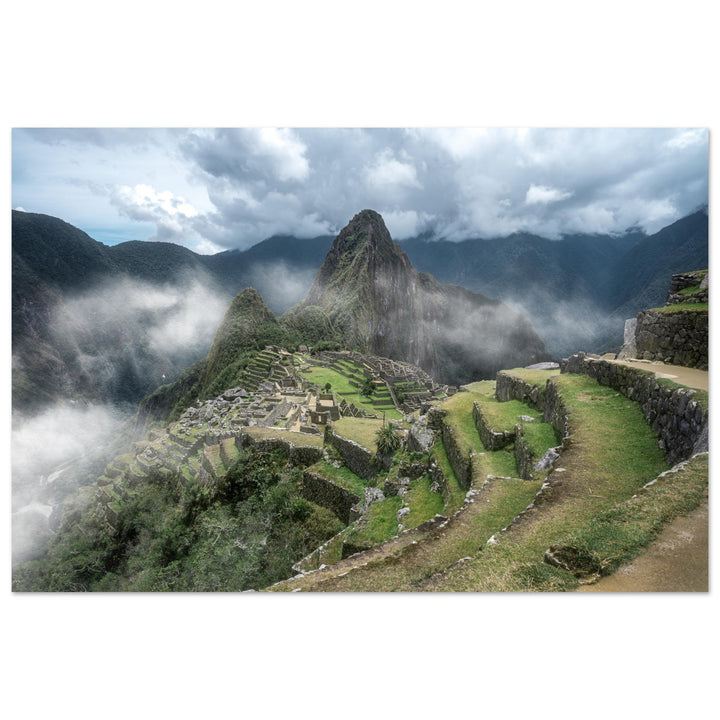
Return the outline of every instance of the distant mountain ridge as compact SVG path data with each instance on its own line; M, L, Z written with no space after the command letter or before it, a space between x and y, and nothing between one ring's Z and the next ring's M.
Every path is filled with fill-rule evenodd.
M79 362L101 342L111 342L117 351L112 366L122 374L108 398L135 402L159 383L161 371L172 380L186 365L206 355L212 335L177 358L159 357L146 347L138 349L125 344L129 327L107 328L95 340L86 328L81 343L52 336L53 312L75 294L120 278L180 287L194 277L226 303L246 286L255 287L273 312L280 315L305 297L334 240L330 237L302 239L287 236L269 238L244 251L234 250L207 257L170 243L132 241L108 247L64 221L46 215L12 211L12 318L14 407L46 403L61 397L99 397L104 394ZM708 210L701 209L652 235L634 231L621 236L575 236L553 241L526 233L495 240L468 240L458 243L440 240L410 239L398 244L417 271L430 271L436 280L500 299L529 318L552 356L559 358L581 349L597 352L620 347L624 320L647 307L662 304L669 275L708 265ZM306 311L303 318L308 329L324 335L333 330L328 316Z

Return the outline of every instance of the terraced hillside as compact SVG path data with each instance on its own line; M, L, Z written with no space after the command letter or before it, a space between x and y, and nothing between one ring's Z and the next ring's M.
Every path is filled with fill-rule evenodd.
M536 409L520 401L498 402L492 395L492 383L476 383L428 413L438 424L437 463L455 471L457 484L466 483L468 490L461 508L451 515L394 538L378 546L317 570L300 567L305 573L274 586L273 590L347 591L468 590L494 591L567 590L612 571L639 551L669 519L697 507L707 496L707 454L696 455L670 472L653 430L647 423L638 404L585 375L521 369L499 374L503 387L513 386L515 396L527 398ZM507 477L517 470L517 444L528 443L535 459L553 442L538 419L539 409L564 441L547 476L528 481ZM499 448L489 451L488 428L492 431ZM486 442L481 444L477 428L483 418Z
M697 454L707 423L707 396L635 369L582 355L567 360L561 369L520 368L499 373L495 381L479 381L455 390L430 383L416 411L404 415L393 402L383 418L364 409L359 391L372 381L392 392L398 382L421 383L423 378L379 373L383 360L346 354L312 357L269 346L252 366L245 385L187 409L178 421L154 431L130 453L114 458L94 487L82 491L93 496L84 511L80 496L67 504L68 524L49 557L61 557L62 573L42 564L22 569L14 582L16 589L39 588L38 572L47 589L220 590L267 589L276 591L569 590L609 572L638 552L673 516L689 512L707 497L707 455ZM672 445L657 423L681 424L689 428L681 444ZM691 460L669 472L666 456ZM78 556L79 533L95 538ZM282 532L271 517L282 518Z

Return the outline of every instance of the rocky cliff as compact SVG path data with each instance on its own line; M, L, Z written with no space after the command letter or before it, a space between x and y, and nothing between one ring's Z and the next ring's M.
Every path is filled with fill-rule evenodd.
M442 285L429 275L415 270L407 256L392 239L381 216L372 210L364 210L356 215L336 238L304 301L287 312L284 321L294 324L300 324L306 316L323 317L328 326L334 327L345 347L414 363L443 382L460 383L491 376L503 367L524 365L548 359L545 347L526 319L502 303L453 285Z

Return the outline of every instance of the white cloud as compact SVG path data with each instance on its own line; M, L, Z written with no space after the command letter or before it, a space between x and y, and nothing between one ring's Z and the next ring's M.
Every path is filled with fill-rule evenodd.
M525 202L527 205L540 204L548 204L561 201L571 197L574 193L571 191L563 191L552 187L541 185L536 185L532 183L526 193Z
M61 217L100 240L111 242L121 238L163 239L206 251L215 248L245 248L279 232L303 237L337 233L359 210L370 207L386 215L393 235L404 236L414 227L456 240L472 237L496 237L520 231L555 237L568 232L620 232L633 225L657 229L708 202L708 133L706 129L560 128L277 129L129 130L122 133L75 130L50 133L13 131L13 205Z
M384 148L365 169L365 180L368 187L381 186L400 186L408 188L422 188L417 176L416 168L410 163L398 161L390 148Z
M432 215L414 210L400 211L390 210L392 211L379 210L391 235L394 240L401 240L417 236L427 228L429 224L433 219Z
M702 128L696 128L682 131L677 135L668 140L665 144L667 148L677 149L681 150L690 146L703 144L707 144L707 138L708 134L706 129Z
M133 187L125 186L118 186L117 191L118 201L126 206L135 206L152 214L163 213L172 216L194 217L198 215L198 211L182 197L175 197L170 190L158 192L152 186L145 184L138 184Z
M290 181L300 182L306 179L310 172L310 166L305 155L307 149L304 143L298 139L294 132L289 129L267 128L248 131L254 140L254 154L259 157L264 157L270 160L277 178L283 182Z

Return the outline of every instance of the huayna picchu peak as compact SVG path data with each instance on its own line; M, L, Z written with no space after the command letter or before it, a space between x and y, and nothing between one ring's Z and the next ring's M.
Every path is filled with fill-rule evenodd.
M478 377L489 378L502 367L526 365L550 359L541 340L525 318L502 303L456 286L441 285L431 275L418 272L398 245L394 243L380 214L366 209L354 216L348 225L337 235L305 299L286 314L288 321L296 325L308 313L325 318L327 324L339 329L341 344L346 347L413 363L443 382L462 383Z

